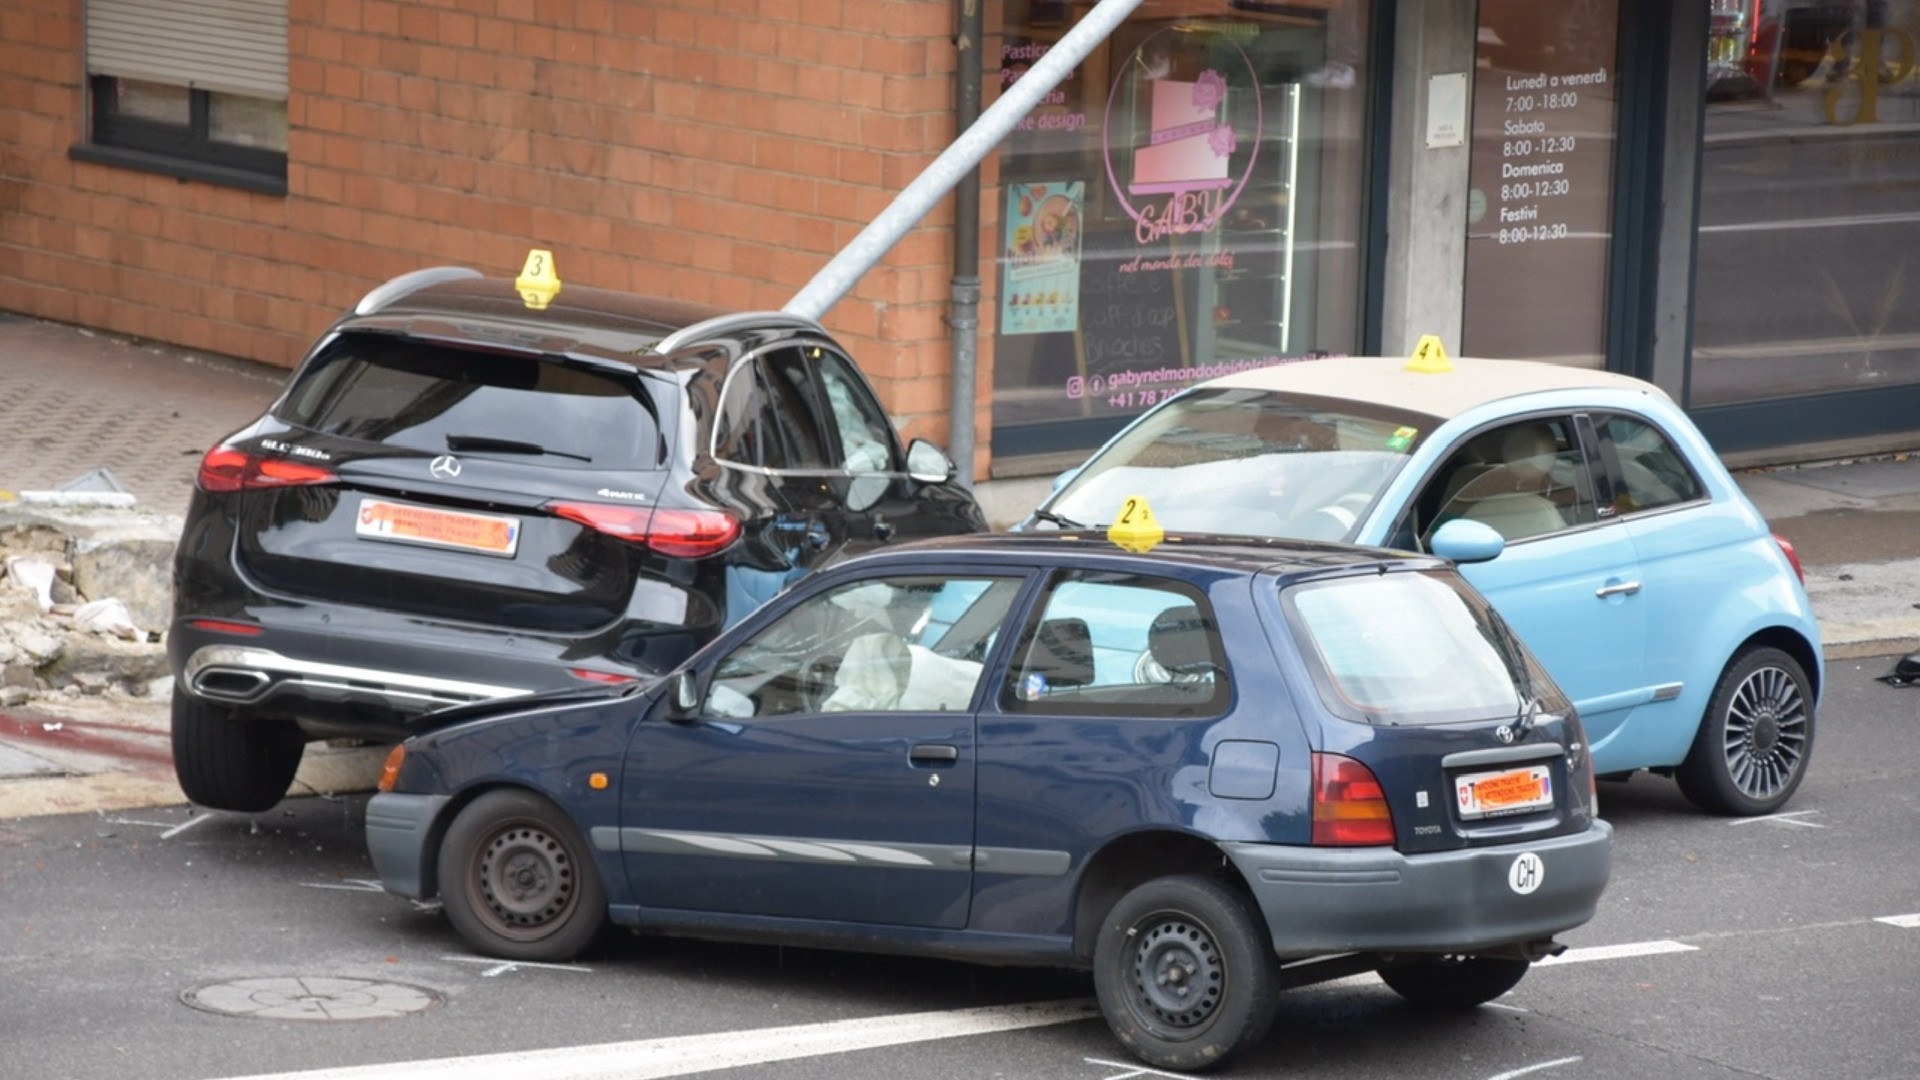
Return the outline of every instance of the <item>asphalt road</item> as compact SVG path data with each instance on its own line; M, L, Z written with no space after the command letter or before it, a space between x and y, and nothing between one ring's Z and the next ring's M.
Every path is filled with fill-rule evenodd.
M361 832L364 796L298 799L253 818L170 807L0 821L0 1076L13 1080L207 1080L266 1075L391 1078L752 1076L756 1078L1115 1078L1159 1075L1135 1066L1090 1012L1084 975L788 949L626 938L576 966L509 965L468 955L437 913L375 890ZM1464 1015L1423 1014L1369 978L1290 992L1270 1040L1229 1075L1346 1080L1659 1077L1665 1080L1890 1080L1920 1076L1920 787L1920 688L1881 683L1892 658L1832 662L1811 775L1785 814L1769 819L1713 819L1690 810L1670 784L1649 776L1601 788L1602 811L1616 825L1615 876L1595 921L1565 936L1569 955L1535 970L1505 999Z

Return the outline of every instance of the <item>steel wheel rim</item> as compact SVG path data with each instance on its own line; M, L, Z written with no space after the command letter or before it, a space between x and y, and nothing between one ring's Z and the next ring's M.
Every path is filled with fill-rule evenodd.
M576 876L572 859L563 842L550 831L533 824L515 824L498 829L476 855L474 889L482 909L503 935L522 939L538 937L570 913L576 893Z
M1753 799L1767 799L1781 794L1797 775L1805 758L1808 735L1808 718L1800 686L1791 673L1777 666L1765 666L1750 673L1733 693L1727 707L1724 750L1730 778L1739 792Z
M1134 943L1129 971L1132 1009L1144 1025L1162 1037L1185 1038L1196 1035L1209 1024L1219 1011L1228 976L1214 933L1197 919L1172 914L1142 921L1130 934Z

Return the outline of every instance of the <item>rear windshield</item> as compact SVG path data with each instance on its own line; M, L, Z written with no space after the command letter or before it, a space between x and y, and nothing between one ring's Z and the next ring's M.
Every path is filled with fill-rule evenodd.
M658 467L661 442L654 414L637 380L567 364L554 358L462 348L385 335L344 334L302 370L278 413L282 420L326 434L420 451L539 456L545 465L604 468Z
M1315 582L1289 590L1282 600L1299 629L1321 698L1332 713L1353 721L1384 726L1441 724L1521 715L1531 701L1552 712L1564 708L1564 698L1490 608L1450 571L1380 573Z

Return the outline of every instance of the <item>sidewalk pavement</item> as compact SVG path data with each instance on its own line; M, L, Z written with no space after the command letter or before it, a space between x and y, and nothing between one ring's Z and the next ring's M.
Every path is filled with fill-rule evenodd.
M0 488L5 492L54 491L103 468L147 510L173 519L184 513L202 452L259 414L279 394L286 370L0 313ZM1829 661L1890 656L1920 650L1920 454L1737 472L1737 480L1777 531L1793 543L1806 570L1807 587L1822 627ZM166 699L50 696L0 712L0 818L184 802L172 780ZM976 491L995 528L1017 521L1047 493L1051 478L981 481ZM377 770L377 755L312 753L299 781L319 793L351 790Z

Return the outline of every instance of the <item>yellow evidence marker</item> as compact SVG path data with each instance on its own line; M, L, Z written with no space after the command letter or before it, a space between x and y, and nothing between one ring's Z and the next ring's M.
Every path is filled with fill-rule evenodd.
M1449 373L1453 368L1440 339L1437 335L1427 334L1420 338L1405 368L1409 372L1428 374Z
M515 280L515 288L521 295L526 306L534 310L544 310L561 289L562 284L557 275L551 251L533 248L529 253L521 273Z
M1149 552L1165 538L1165 532L1154 517L1149 505L1144 498L1136 495L1125 497L1119 514L1107 532L1108 539L1123 549L1137 553Z

